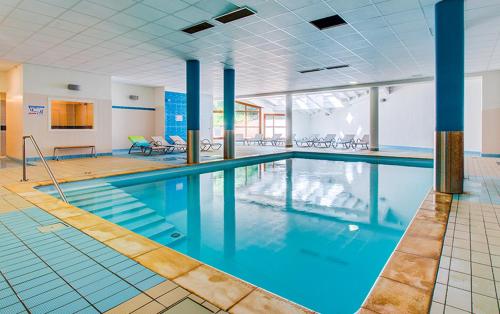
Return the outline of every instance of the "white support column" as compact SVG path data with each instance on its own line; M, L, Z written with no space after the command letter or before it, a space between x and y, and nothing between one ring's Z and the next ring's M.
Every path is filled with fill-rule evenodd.
M379 140L378 136L379 132L379 87L371 87L370 90L370 151L379 151Z
M293 134L292 115L293 99L292 94L286 94L286 143L286 147L293 147Z

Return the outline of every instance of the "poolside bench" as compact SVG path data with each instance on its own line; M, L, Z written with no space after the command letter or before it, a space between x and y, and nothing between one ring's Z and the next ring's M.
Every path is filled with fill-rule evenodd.
M58 146L54 147L53 154L53 160L59 160L59 156L56 155L57 151L63 150L78 149L90 149L90 153L96 158L97 157L96 152L95 145L81 145L79 146Z

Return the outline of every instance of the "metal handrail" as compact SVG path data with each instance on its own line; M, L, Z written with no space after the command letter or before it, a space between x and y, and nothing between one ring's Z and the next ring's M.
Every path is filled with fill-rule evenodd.
M26 151L26 139L30 139L42 162L53 183L61 198L64 202L68 203L68 202L64 193L58 183L52 171L46 161L37 143L32 135L27 135L29 136L23 136L23 177L22 181L28 181L27 177L26 164L27 166Z

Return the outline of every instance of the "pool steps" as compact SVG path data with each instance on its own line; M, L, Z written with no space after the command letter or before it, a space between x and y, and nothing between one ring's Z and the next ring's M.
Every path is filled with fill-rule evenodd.
M122 226L134 232L159 242L165 245L171 245L181 241L186 237L178 231L174 225L168 222L154 210L134 197L114 186L108 183L102 183L83 189L69 189L65 190L66 197L72 205L82 208L109 221ZM56 193L49 193L51 194L57 197Z

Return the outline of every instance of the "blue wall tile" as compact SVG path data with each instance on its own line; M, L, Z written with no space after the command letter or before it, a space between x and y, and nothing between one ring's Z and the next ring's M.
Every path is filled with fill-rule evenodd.
M186 115L187 111L186 94L184 93L178 93L166 91L165 94L165 138L170 141L169 136L173 135L177 135L181 137L185 140L187 140L187 128ZM176 121L176 116L182 116L182 121Z

